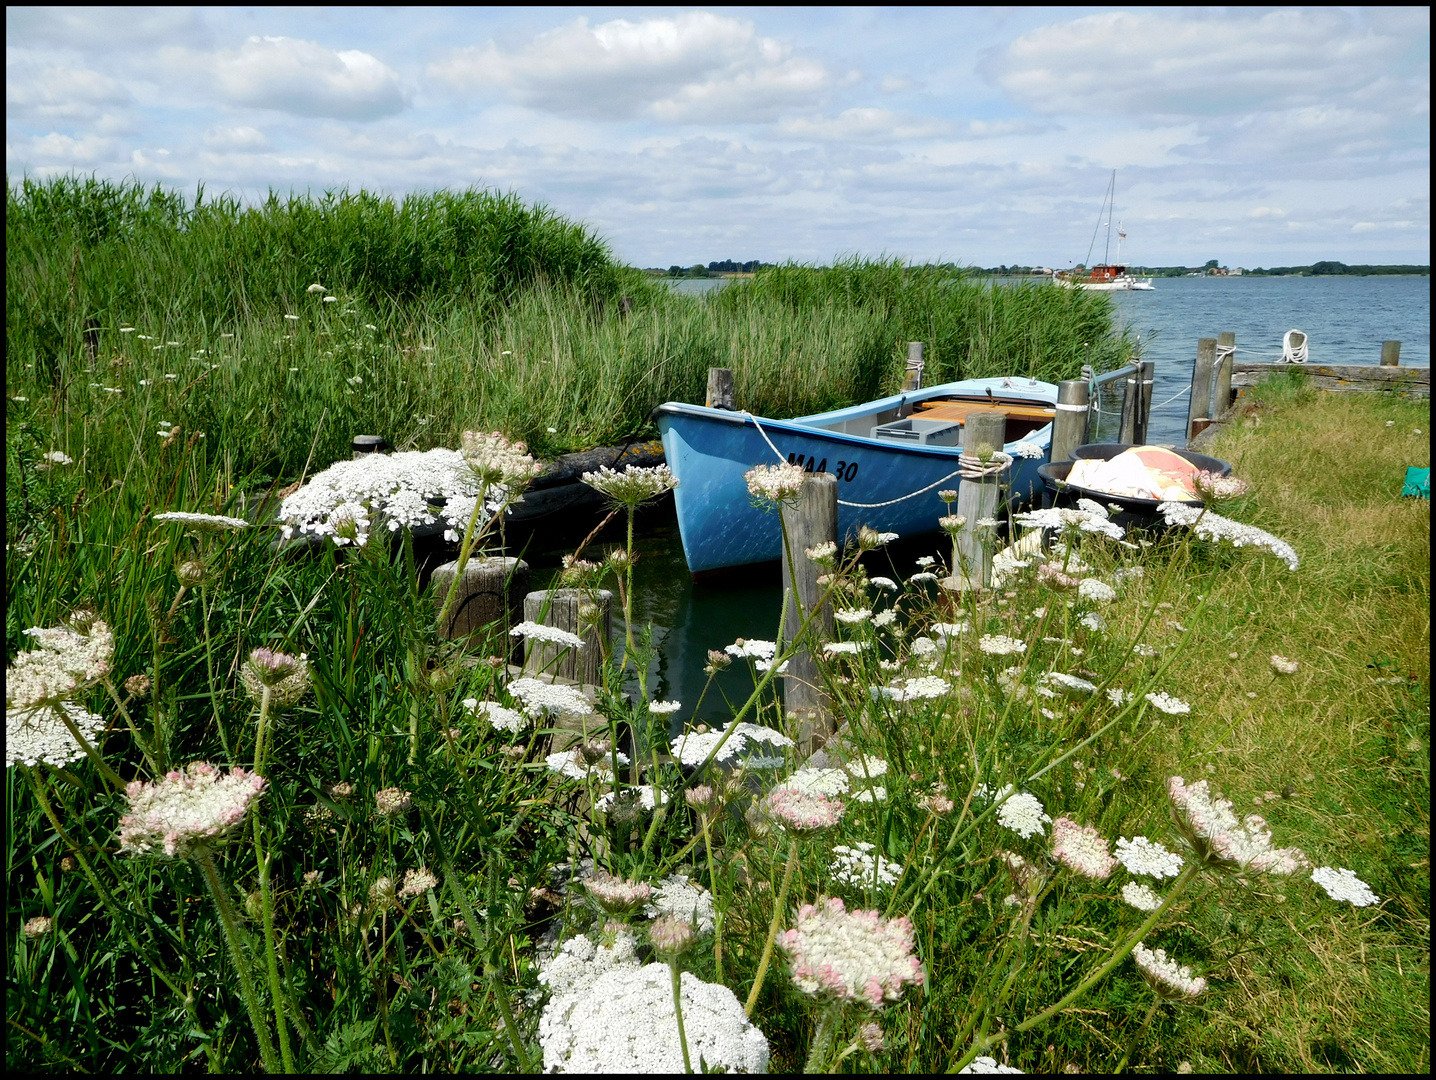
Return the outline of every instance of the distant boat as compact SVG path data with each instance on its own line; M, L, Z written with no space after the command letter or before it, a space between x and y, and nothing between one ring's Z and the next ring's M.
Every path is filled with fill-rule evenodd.
M1102 227L1106 217L1107 238L1103 261L1089 270L1083 269L1054 272L1054 280L1057 284L1098 292L1137 291L1155 291L1150 278L1136 278L1128 273L1128 267L1122 263L1122 246L1127 236L1120 222L1118 224L1118 249L1116 262L1109 262L1112 218L1115 214L1115 182L1116 170L1114 169L1087 255L1090 260L1097 233Z
M851 407L789 420L770 419L705 406L668 402L654 410L668 464L679 481L673 496L689 571L696 574L721 568L777 560L782 554L778 517L753 506L743 474L756 465L789 462L812 472L829 472L838 478L838 525L840 538L863 526L904 536L933 532L946 509L937 491L959 487L958 466L966 413L977 407L1006 410L1005 448L1010 454L1018 441L1034 445L1039 456L1015 456L1009 475L1013 499L1028 500L1043 487L1036 469L1049 458L1057 389L1054 384L1021 378L992 378L957 381L888 397Z

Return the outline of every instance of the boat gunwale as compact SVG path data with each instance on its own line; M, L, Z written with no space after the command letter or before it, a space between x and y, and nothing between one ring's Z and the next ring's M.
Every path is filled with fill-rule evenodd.
M652 414L655 420L663 415L692 417L754 427L761 432L770 428L791 435L798 435L895 453L948 458L959 456L963 449L958 446L901 443L814 426L816 421L843 422L904 405L909 401L920 402L938 396L995 389L987 384L1003 382L1002 377L992 379L964 380L938 385L913 392L896 394L859 405L786 420L755 416L751 413L732 411L682 402L666 402L656 407ZM1007 396L1040 403L1048 407L1055 407L1058 387L1038 380L1034 385L1023 387L1001 386ZM1021 441L1035 441L1042 445L1040 433L1051 428L1051 421L1020 439L1008 440L1006 447ZM1050 398L1043 393L1050 387ZM1045 441L1050 447L1050 432Z

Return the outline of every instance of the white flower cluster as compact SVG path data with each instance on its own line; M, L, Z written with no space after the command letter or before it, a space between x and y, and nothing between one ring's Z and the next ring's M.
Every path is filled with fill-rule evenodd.
M1199 538L1211 540L1226 540L1235 547L1252 546L1265 550L1285 562L1291 571L1299 569L1299 557L1290 544L1261 529L1223 517L1208 510L1204 512L1201 504L1178 503L1162 503L1158 508L1167 524L1193 528Z
M1177 877L1184 862L1180 856L1167 850L1163 845L1149 840L1144 836L1137 836L1131 839L1119 838L1115 846L1115 857L1130 873L1158 878Z
M664 701L662 700L656 700L648 702L648 709L651 715L658 716L665 716L670 715L678 711L682 708L682 702L675 700Z
M1081 626L1090 631L1095 633L1099 633L1105 630L1107 625L1105 620L1101 614L1095 611L1090 611L1083 614L1078 621Z
M722 729L703 733L688 732L671 741L671 752L682 764L692 766L702 765L722 742L714 762L723 765L735 763L752 744L762 744L765 748L775 751L779 748L794 746L792 740L776 730L745 722L737 723L731 722Z
M1116 592L1113 587L1095 578L1084 578L1078 586L1078 595L1092 603L1103 604L1109 603L1116 599Z
M725 647L725 652L739 659L750 658L762 661L770 661L774 658L776 651L776 642L754 639L738 639L738 641Z
M208 532L238 531L249 527L249 522L241 518L227 516L185 512L164 512L152 515L152 520L162 523L166 522L182 524L192 529Z
M889 591L897 591L898 587L896 582L892 579L885 576L874 576L869 579L869 585L875 588L883 589Z
M467 698L460 703L472 715L482 715L494 729L516 733L526 730L531 724L530 718L517 711L509 709L493 701L479 701L475 698Z
M683 1073L684 1059L675 1012L670 971L666 964L654 963L641 968L634 964L618 964L596 977L583 992L555 995L543 1011L539 1033L544 1055L544 1070L578 1073ZM691 1061L727 1071L759 1073L768 1071L769 1047L762 1031L749 1022L737 997L725 985L708 983L685 971L680 975L680 993L687 1048Z
M870 643L862 642L846 641L848 642L826 642L823 646L824 653L831 655L856 655L867 648Z
M619 793L610 791L603 794L593 803L597 811L607 813L618 802L630 799L644 811L653 811L660 803L666 805L669 800L665 792L657 791L650 785L640 785L624 789L626 799L620 800ZM626 761L620 753L620 761Z
M1057 686L1072 694L1093 694L1097 688L1095 684L1085 679L1070 674L1052 671L1045 676L1045 681L1050 685Z
M1000 1064L992 1057L983 1055L977 1057L970 1063L958 1072L962 1074L1022 1074L1022 1070L1011 1066Z
M1133 882L1125 884L1120 891L1125 902L1136 909L1149 912L1157 910L1162 905L1162 899L1148 885Z
M582 648L584 643L582 637L569 631L531 621L522 621L509 631L510 636L522 637L530 641L541 641L577 650Z
M1052 821L1037 798L1029 793L1024 792L1011 795L1002 801L997 813L997 820L999 824L1025 838L1029 838L1035 835L1045 835L1044 824Z
M1020 640L1005 635L983 634L979 640L978 646L981 651L990 655L1008 655L1019 654L1025 651L1027 647L1025 643Z
M1178 813L1178 825L1186 839L1203 859L1221 866L1257 873L1289 875L1310 865L1304 853L1296 847L1278 849L1272 847L1272 835L1261 815L1250 815L1238 822L1230 800L1214 797L1205 779L1187 786L1181 776L1171 776L1168 781L1168 794Z
M838 610L833 612L833 617L839 622L850 625L860 624L870 619L873 613L871 609L865 608Z
M557 752L547 755L545 759L546 765L549 770L570 779L581 780L591 776L606 781L611 780L613 776L612 767L615 757L619 767L630 763L628 757L621 752L612 752L604 755L603 759L590 766L584 759L581 748L576 748Z
M854 887L876 890L896 884L903 872L903 865L884 859L872 843L858 841L853 846L837 845L832 849L835 857L830 866L830 872L835 880Z
M1026 441L1018 441L1008 445L1007 452L1014 457L1036 460L1047 456L1048 451L1034 443Z
M19 763L32 767L41 761L58 768L85 756L85 752L66 726L57 710L62 709L86 741L94 745L105 725L102 717L91 713L72 701L62 701L53 706L44 705L15 709L7 708L6 752L7 766Z
M146 855L160 849L168 857L189 858L222 841L228 833L244 819L248 809L266 787L265 779L236 766L228 776L206 762L193 762L184 769L169 772L164 778L151 784L133 780L125 789L130 811L120 818L119 849L123 852Z
M1093 509L1050 508L1027 511L1014 516L1014 522L1025 527L1049 530L1060 530L1070 526L1086 532L1104 535L1112 539L1122 540L1126 531L1111 521L1105 511L1092 502Z
M966 620L953 623L936 622L932 625L931 632L940 638L955 637L968 632L971 628L971 623Z
M884 919L876 911L846 910L842 899L829 898L820 905L805 904L799 909L796 926L781 934L778 941L790 958L792 979L800 991L839 1001L863 1003L878 1009L886 1002L899 1000L908 984L921 986L925 978L922 966L914 954L913 927L908 918Z
M875 700L880 697L899 702L918 700L935 699L941 697L951 689L951 684L946 680L938 676L920 676L906 679L901 685L870 687L870 694Z
M809 796L831 797L847 793L850 785L850 776L846 770L837 768L822 768L806 767L795 771L778 786L785 789Z
M352 461L340 461L314 476L304 487L284 499L278 512L286 539L298 533L332 537L337 544L355 543L362 546L382 518L391 531L445 521L447 539L457 540L467 526L481 487L459 452L438 448L425 452L408 451L391 454L368 454ZM503 503L507 489L490 486L478 524L482 525ZM443 500L442 510L429 504Z
M1371 906L1380 902L1378 896L1353 871L1343 868L1339 870L1329 867L1320 867L1312 872L1311 879L1322 887L1333 900L1348 902L1357 907Z
M493 486L522 488L542 471L542 466L528 454L525 443L510 441L499 432L485 433L466 431L461 434L462 457L478 482ZM472 499L468 507L472 511Z
M16 655L6 674L6 709L26 709L53 702L103 678L109 673L114 649L113 633L104 621L89 618L84 632L64 627L25 629L24 634L35 639L39 647Z
M797 495L806 476L805 471L799 466L787 463L774 465L759 465L745 472L745 481L751 495L756 499L772 503L790 500Z
M581 481L619 504L633 506L676 487L679 481L665 464L651 467L629 465L621 472L604 465L596 472L584 472Z
M1171 715L1182 715L1190 712L1190 705L1163 692L1147 693L1144 698L1155 708L1164 713Z
M1204 991L1208 981L1201 977L1194 977L1190 968L1169 960L1163 949L1151 950L1139 943L1134 949L1132 955L1145 981L1159 996L1174 1000L1196 997Z
M707 934L713 930L715 923L715 909L712 893L695 883L686 874L674 873L653 887L649 903L643 909L648 918L671 917L694 927L699 934Z
M562 713L585 715L593 712L591 702L575 687L557 683L548 683L536 678L524 677L512 681L507 688L510 695L519 701L530 716L551 715Z

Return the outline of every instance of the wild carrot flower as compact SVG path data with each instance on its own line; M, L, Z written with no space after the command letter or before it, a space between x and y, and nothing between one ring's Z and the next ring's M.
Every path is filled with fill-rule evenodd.
M300 701L309 688L310 680L306 654L296 656L262 647L253 650L240 671L241 681L250 697L257 704L262 702L265 689L269 690L271 707L280 709L292 707Z
M704 667L705 674L713 675L731 665L732 659L727 653L721 650L709 650L707 654L708 663Z
M1053 822L1052 845L1052 855L1065 866L1081 875L1100 880L1106 880L1117 863L1108 850L1108 842L1094 827L1081 826L1067 817L1060 817Z
M376 908L385 909L393 907L396 901L397 893L394 881L389 876L381 876L370 886L369 895L371 902Z
M1043 563L1038 567L1037 577L1038 583L1056 591L1066 591L1079 587L1081 580L1064 572L1060 566L1052 563Z
M868 642L853 642L826 642L823 646L823 653L830 655L856 655L870 646Z
M584 881L585 889L596 904L608 914L627 917L638 911L649 899L652 891L649 883L622 879L600 871Z
M811 561L821 564L831 563L835 559L837 552L836 542L828 541L819 544L812 548L805 549L805 555Z
M493 701L480 701L475 698L467 698L460 703L469 714L484 717L493 729L515 733L528 729L532 722L528 717L517 711L509 709Z
M265 779L236 766L227 776L206 762L195 762L152 783L133 781L125 788L129 812L120 818L119 850L135 854L149 854L159 850L171 858L194 858L222 843L243 818L267 785Z
M1090 602L1100 604L1106 604L1116 600L1116 590L1111 586L1095 578L1088 578L1081 581L1078 587L1078 596Z
M872 843L858 841L853 846L835 845L833 849L834 859L828 868L835 881L855 887L877 890L897 883L903 871L903 865L883 858Z
M1282 675L1293 675L1298 671L1300 666L1299 662L1276 654L1271 655L1271 665L1275 672Z
M869 1021L860 1025L858 1031L858 1039L869 1052L875 1054L887 1049L882 1026L875 1021Z
M74 701L62 701L52 704L6 710L6 747L7 767L16 763L33 766L41 762L60 767L84 757L86 752L75 739L57 710L63 710L88 743L96 743L105 726L103 717L89 712Z
M1162 899L1145 884L1129 883L1122 887L1121 894L1125 902L1136 909L1149 912L1157 910L1162 905Z
M583 638L566 630L526 620L513 627L509 632L510 636L522 637L530 641L539 641L577 650L582 648L584 644Z
M107 624L88 611L76 611L70 619L74 627L28 628L23 633L37 640L38 648L17 654L6 674L6 711L52 703L104 678L110 670L114 646L113 634Z
M818 797L831 797L846 793L849 789L850 779L847 770L834 768L804 767L794 772L782 782L781 787L803 795Z
M1043 823L1051 823L1052 819L1047 815L1040 801L1033 795L1024 792L1011 795L1003 801L997 813L997 821L1003 827L1025 838L1044 834Z
M1180 775L1168 779L1168 790L1179 829L1200 860L1213 866L1250 872L1289 875L1311 865L1303 852L1295 847L1278 849L1271 846L1272 835L1263 818L1258 815L1249 815L1239 823L1230 800L1214 797L1204 779L1188 786Z
M408 812L412 806L412 794L397 787L390 787L378 791L375 796L376 812L383 817L391 817Z
M399 890L398 895L401 899L410 899L421 895L435 888L439 883L437 877L425 867L411 868L406 872L403 885Z
M49 934L53 927L53 918L45 916L37 916L26 921L23 926L22 931L25 938L30 939L35 939Z
M955 803L949 796L946 784L940 781L935 783L929 793L917 801L917 805L922 809L935 815L941 815L951 812L955 807Z
M1299 568L1299 557L1290 544L1261 529L1225 518L1201 506L1188 503L1162 503L1158 509L1167 524L1189 527L1202 539L1230 542L1234 547L1251 546L1266 550L1286 563L1292 572Z
M649 903L643 909L648 918L669 916L695 928L700 935L711 932L715 924L716 915L713 897L709 891L695 884L685 874L672 874L656 885L653 889Z
M1193 488L1207 501L1213 503L1232 500L1246 494L1249 490L1249 483L1236 477L1225 476L1206 470L1199 470L1192 475Z
M838 823L843 815L844 807L841 801L821 795L808 794L790 787L777 787L764 799L763 808L770 819L788 829L799 831L811 831L830 827Z
M181 524L192 530L203 532L216 532L237 531L249 528L251 524L244 519L230 516L183 512L165 512L152 515L152 520L159 523L174 523Z
M583 473L582 482L600 492L617 504L632 507L678 486L678 481L667 465L648 467L629 465L621 473L605 465L597 471Z
M1207 979L1200 977L1194 977L1190 968L1169 960L1163 949L1151 950L1139 943L1134 949L1132 955L1144 980L1157 995L1168 1000L1181 1000L1195 998L1203 992L1207 985Z
M859 530L857 540L859 549L864 551L876 549L898 539L899 534L892 532L881 532L863 525Z
M563 713L586 715L593 711L590 702L577 688L557 683L548 683L538 679L525 677L514 680L507 687L509 694L522 703L524 708L531 716L552 715Z
M1073 675L1052 671L1045 676L1045 681L1051 685L1056 686L1073 695L1084 695L1094 693L1097 687L1092 682Z
M735 643L725 647L725 652L736 658L750 658L771 661L775 655L777 646L775 642L755 639L746 639L739 638Z
M987 654L1000 656L1005 655L1019 654L1026 651L1026 644L1020 640L1008 636L992 634L983 634L979 640L978 646L981 651Z
M966 517L962 515L944 515L938 519L939 526L942 530L950 535L960 532L966 524Z
M1163 692L1147 693L1144 697L1153 707L1164 713L1171 715L1182 715L1190 712L1190 705L1186 702L1175 698Z
M1115 857L1130 873L1158 878L1175 877L1180 873L1183 862L1180 856L1167 850L1163 845L1149 840L1144 836L1137 836L1129 840L1124 837L1117 839Z
M667 716L679 711L682 707L681 702L676 700L666 701L656 700L648 703L648 709L651 715L658 716Z
M757 501L774 504L790 501L797 496L806 476L805 471L799 466L784 463L775 465L758 465L745 472L744 478L751 496Z
M486 484L522 489L542 471L542 467L527 451L526 443L518 441L510 441L501 432L481 433L466 431L461 434L461 451L463 458L476 477Z
M1379 898L1364 881L1357 877L1353 871L1344 868L1337 870L1330 867L1320 867L1312 872L1311 879L1322 887L1333 900L1348 902L1357 907L1369 906L1379 903Z
M608 780L612 778L612 760L616 757L619 766L630 764L628 757L621 752L607 754L591 762L587 761L581 746L547 755L545 759L548 770L571 779L582 780L591 775L599 779Z
M650 924L648 929L650 941L656 952L664 956L678 956L696 937L696 933L692 925L673 916L661 916Z
M650 785L638 785L604 793L593 803L598 812L607 814L618 825L635 823L643 813L654 810L657 806L668 802L668 794Z
M792 980L801 991L836 1001L865 1004L875 1009L901 997L907 985L921 986L924 979L923 967L914 954L913 926L908 918L884 919L875 911L847 911L841 898L829 898L819 905L805 904L800 908L796 926L780 935L779 942L790 958Z
M833 617L838 621L850 625L855 625L869 620L873 614L871 609L865 608L856 609L834 610Z

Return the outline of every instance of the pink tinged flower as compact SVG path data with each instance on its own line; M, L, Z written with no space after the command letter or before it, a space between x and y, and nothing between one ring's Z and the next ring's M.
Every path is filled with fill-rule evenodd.
M1077 588L1080 584L1080 579L1067 574L1059 567L1050 563L1045 563L1038 567L1037 579L1039 583L1057 591L1065 591Z
M648 883L621 879L606 873L598 873L586 880L584 884L589 894L598 906L608 913L614 915L629 915L635 912L649 900L652 890Z
M1132 955L1144 980L1157 995L1168 1000L1189 1000L1201 994L1207 988L1207 980L1202 977L1194 977L1190 967L1180 965L1169 959L1163 949L1151 950L1139 943L1134 949Z
M665 956L675 956L690 944L697 936L694 928L691 924L671 915L658 917L649 927L649 936L654 949Z
M773 503L789 501L798 494L806 475L801 467L787 463L774 465L758 465L746 472L744 478L750 494L757 500Z
M157 850L172 858L194 858L223 842L232 829L242 822L249 808L263 791L267 781L257 775L236 767L227 775L206 762L195 762L153 783L131 781L126 790L130 812L120 818L119 847L124 852L149 855Z
M1299 669L1299 662L1274 653L1271 657L1271 665L1276 673L1283 675L1294 675Z
M1052 855L1065 866L1078 874L1098 880L1105 880L1118 863L1110 853L1107 840L1093 827L1080 825L1066 817L1060 817L1052 823Z
M1181 776L1172 776L1168 782L1168 792L1173 806L1178 827L1184 838L1203 862L1222 868L1287 876L1310 866L1310 862L1300 848L1272 848L1272 834L1261 816L1252 815L1238 821L1230 800L1214 797L1204 779L1188 786Z
M875 1009L902 996L907 985L921 986L925 977L921 964L914 954L913 926L908 918L883 919L877 911L847 911L841 899L831 897L818 905L804 904L799 911L796 926L780 935L779 942L790 959L790 969L795 985L805 993L838 1001L865 1004Z
M389 817L407 812L412 806L412 794L397 787L390 787L377 792L375 796L376 806L376 811L380 816Z
M787 787L777 787L764 800L764 808L769 818L785 828L800 831L809 831L831 827L840 821L844 812L844 804L839 800Z

